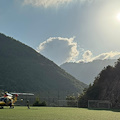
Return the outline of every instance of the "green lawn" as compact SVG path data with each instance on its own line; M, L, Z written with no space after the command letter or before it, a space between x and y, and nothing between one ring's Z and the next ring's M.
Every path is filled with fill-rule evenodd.
M0 120L120 120L120 112L111 111L101 110L92 110L80 108L72 108L56 107L31 107L31 109L27 109L27 107L16 107L13 109L9 109L9 107L5 107L5 109L0 109Z

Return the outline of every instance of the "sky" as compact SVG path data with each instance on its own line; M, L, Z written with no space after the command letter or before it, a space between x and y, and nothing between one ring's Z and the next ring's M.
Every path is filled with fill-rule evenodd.
M8 36L12 37L29 46L36 50L38 52L58 65L60 65L66 62L89 62L98 59L118 59L120 56L120 0L0 0L0 32Z

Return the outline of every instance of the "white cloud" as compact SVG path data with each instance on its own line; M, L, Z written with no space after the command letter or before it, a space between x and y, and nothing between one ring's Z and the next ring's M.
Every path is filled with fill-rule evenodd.
M104 53L103 53L91 59L93 60L102 59L100 60L111 59L118 59L120 56L120 52L116 52L110 51L112 52Z
M87 62L91 60L92 54L92 52L88 50L84 52L83 56L83 60Z
M78 63L81 62L92 62L94 60L99 60L112 59L116 59L120 58L120 52L116 52L110 51L112 52L103 53L94 57L92 57L93 53L90 51L88 50L84 52L83 57L81 60L77 61Z
M53 37L52 37L48 39L42 43L41 43L37 49L37 51L44 55L46 57L53 61L59 65L65 62L75 61L75 59L79 54L78 50L77 49L77 44L78 43L74 42L75 37L69 38Z
M55 7L57 7L61 5L66 4L73 2L78 2L82 4L86 2L88 3L92 3L93 1L97 1L95 0L23 0L23 5L31 5L37 7L42 7L46 8L54 6Z
M78 62L77 60L77 63L82 62L91 62L92 60L92 55L93 55L91 51L89 50L86 51L85 50L82 56L82 60L81 58Z
M30 5L38 7L42 7L41 6L46 8L51 6L55 6L56 7L60 5L72 2L74 0L24 0L23 5Z

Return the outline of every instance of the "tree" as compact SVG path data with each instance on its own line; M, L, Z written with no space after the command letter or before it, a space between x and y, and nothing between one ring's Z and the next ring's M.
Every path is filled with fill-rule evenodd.
M77 101L78 103L77 97L73 96L68 96L66 97L67 103L67 105L71 107L79 106L77 104Z
M36 97L36 101L34 102L33 106L46 106L46 102L45 101L41 102L39 98L40 97Z

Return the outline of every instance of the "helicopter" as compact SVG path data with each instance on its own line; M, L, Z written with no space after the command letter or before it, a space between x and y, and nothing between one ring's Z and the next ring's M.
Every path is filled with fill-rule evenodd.
M0 97L0 105L1 107L0 108L3 109L5 105L6 106L10 106L10 108L14 108L14 104L17 100L17 97L20 95L35 95L31 93L10 93L6 92L5 91L4 96Z

